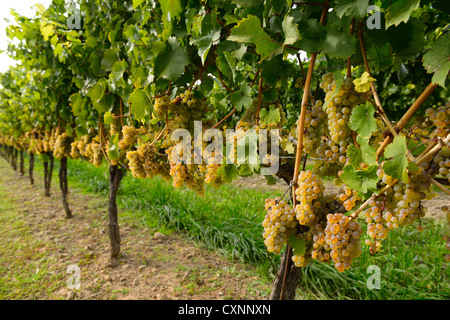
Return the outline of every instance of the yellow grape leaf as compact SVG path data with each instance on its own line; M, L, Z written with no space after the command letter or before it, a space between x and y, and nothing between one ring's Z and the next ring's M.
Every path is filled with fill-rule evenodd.
M47 24L49 23L42 22L41 25L40 29L41 33L43 36L45 41L48 41L50 37L54 35L54 26L51 24Z
M283 150L287 152L289 154L294 154L295 150L294 144L290 141L286 140L283 140L281 145Z
M354 80L353 82L355 86L355 90L358 92L366 92L370 90L371 82L377 81L373 77L372 78L368 72L364 72L361 77Z

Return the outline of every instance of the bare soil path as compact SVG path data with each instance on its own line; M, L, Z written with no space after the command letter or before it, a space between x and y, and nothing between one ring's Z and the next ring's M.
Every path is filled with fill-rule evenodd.
M70 189L70 203L74 216L71 220L65 219L58 184L53 185L51 197L44 197L43 178L36 175L36 186L31 186L27 177L21 177L19 173L14 171L4 159L0 160L0 299L38 299L42 300L59 299L149 299L153 300L182 299L266 299L271 285L259 277L253 268L225 259L216 253L203 248L184 237L176 234L165 235L121 221L122 253L117 265L111 267L109 259L109 241L106 232L106 212L105 199L96 196L83 194L75 189ZM69 289L70 284L76 284L76 271L68 273L69 266L80 271L80 289Z

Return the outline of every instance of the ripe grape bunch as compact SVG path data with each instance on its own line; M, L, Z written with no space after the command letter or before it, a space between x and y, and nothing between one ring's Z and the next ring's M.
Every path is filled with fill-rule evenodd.
M54 154L55 158L60 159L64 157L70 157L71 145L71 138L65 131L57 136L54 147Z
M426 116L423 126L426 128L434 128L431 132L428 138L439 140L444 139L450 132L450 101L448 101L445 106L439 104L427 109L425 112ZM450 182L450 143L446 143L436 156L428 158L425 167L430 175L430 176L439 175Z
M320 217L316 216L316 212L322 205L319 198L323 196L324 187L322 180L318 178L318 176L308 169L307 171L302 171L299 175L298 187L295 191L296 199L298 203L295 208L296 217L301 225L314 225Z
M350 268L354 259L360 256L362 252L360 244L360 240L363 230L359 222L355 221L341 213L327 214L327 224L325 230L325 243L331 251L330 252L330 256L335 264L336 269L340 272L342 272Z
M137 131L135 127L131 126L125 125L122 129L123 138L120 140L118 145L120 150L126 150L136 142L137 136Z
M137 150L127 151L126 157L128 160L128 166L133 176L139 178L152 178L158 175L160 175L167 180L170 178L168 164L163 160L161 155L155 152L151 148L149 144L145 143L140 145Z
M328 127L324 125L327 120L327 114L323 110L322 101L317 99L311 109L306 111L305 120L305 133L303 136L304 152L310 154L315 157L320 157L316 151L319 146L321 142L322 137L328 135Z
M367 234L370 238L366 240L366 244L371 247L371 251L375 252L380 251L382 246L381 240L386 239L389 232L407 224L411 224L425 215L421 202L422 200L429 199L437 195L430 190L431 183L430 178L421 165L415 171L410 170L408 174L408 179L407 183L400 181L395 184L392 189L388 190L385 196L375 200L371 200L368 207L362 213L365 215L367 224ZM385 173L383 169L379 168L377 172L378 177L381 178L381 187L392 183L393 178Z
M278 255L284 244L292 233L293 234L298 223L295 219L295 213L291 206L286 202L278 197L278 198L265 200L265 208L267 213L263 222L264 231L263 235L265 244L268 251Z
M327 123L329 131L329 135L327 140L322 142L319 147L318 152L327 163L339 163L341 166L347 162L346 152L347 148L353 143L352 134L348 124L351 113L354 107L364 102L364 98L354 93L354 85L351 78L348 78L343 81L341 89L335 94L334 93L336 86L333 73L327 73L323 75L320 87L326 92L325 102L327 106L325 110L328 118Z

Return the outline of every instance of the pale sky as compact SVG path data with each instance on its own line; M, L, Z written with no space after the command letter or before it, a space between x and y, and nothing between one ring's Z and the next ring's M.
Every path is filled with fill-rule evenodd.
M34 17L36 10L33 8L35 4L39 3L47 7L51 4L51 0L0 0L0 50L6 50L10 39L6 37L6 32L5 30L7 26L15 22L14 18L10 14L10 9L14 9L20 14L29 17ZM14 65L15 61L9 58L6 52L0 54L0 72L4 72L8 69L10 65ZM10 20L12 22L7 22L4 20L5 18Z

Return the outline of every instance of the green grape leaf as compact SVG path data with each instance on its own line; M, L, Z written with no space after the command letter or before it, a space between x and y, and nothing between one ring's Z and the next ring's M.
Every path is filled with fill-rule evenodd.
M275 108L268 110L264 108L261 108L259 115L261 122L262 122L269 125L273 124L277 124L280 123L281 118L279 109L277 108Z
M114 49L108 49L106 50L105 50L103 58L101 62L101 67L106 71L111 71L113 66L115 62L119 61L119 57L118 52Z
M239 165L238 171L240 176L245 177L251 176L252 175L258 172L258 169L261 167L258 165L250 164L244 163L246 164Z
M236 107L237 111L241 111L243 107L247 108L252 105L251 89L249 86L244 84L245 85L242 85L240 89L234 92L231 97L231 100L235 107Z
M110 159L115 160L113 159L118 159L120 156L119 148L118 144L119 140L117 133L116 135L111 135L110 139L109 140L109 148L108 152Z
M420 169L419 170L419 166L415 163L416 162L410 161L408 163L408 171L412 173L418 173Z
M438 84L444 88L446 88L445 84L450 67L450 33L447 33L440 36L433 45L430 51L424 54L423 59L423 64L428 73L434 73L432 80L433 83Z
M217 173L225 183L231 183L231 182L239 177L239 172L236 165L232 164L224 164L219 167Z
M104 121L105 125L109 125L113 122L113 118L114 119L112 114L111 111L109 111L104 114Z
M369 138L373 132L377 130L377 126L374 115L375 109L372 104L368 103L359 105L353 109L351 116L349 120L349 126L352 130L357 132L360 136L364 137Z
M224 51L216 56L216 64L219 69L224 76L230 79L231 79L234 83L236 74L235 72L236 68L237 60L232 54L226 51Z
M248 15L247 18L240 20L236 26L231 30L231 34L227 40L243 43L255 44L257 53L261 55L261 60L270 59L274 55L276 55L282 52L282 46L276 42L265 32L261 26L261 22L259 18L252 15Z
M141 5L145 0L133 0L133 9L135 9Z
M259 4L261 2L258 0L232 0L231 2L235 4L241 5L247 7L249 7L254 6Z
M99 81L89 90L89 96L91 99L91 101L94 105L100 102L100 101L103 97L106 89L104 84L103 83Z
M221 26L217 23L217 19L216 15L208 14L202 16L201 25L197 35L193 36L190 40L190 44L197 46L198 53L204 65L209 52L212 45L217 44L220 38L221 30Z
M153 81L153 76L145 67L141 66L131 71L133 72L132 73L130 77L135 87L140 88L144 87Z
M92 52L89 56L88 60L90 64L90 69L92 73L93 74L97 76L98 75L102 72L104 71L102 70L101 69L101 59L99 55L95 52Z
M86 48L94 48L98 45L98 41L97 38L93 37L94 36L90 36L86 38L85 45Z
M81 124L76 127L76 133L78 137L82 137L84 135L88 134L88 131L86 125L83 125Z
M326 30L324 26L320 22L315 19L309 19L300 23L300 30L302 30L302 38L299 42L300 47L305 51L310 52L320 52L323 47L323 42L326 36Z
M293 22L294 18L294 17L286 15L282 23L282 27L285 37L285 39L283 45L291 45L298 41L300 39L300 35L297 24Z
M409 19L412 12L419 7L420 0L397 0L387 9L386 18L386 24L385 28L388 29L391 25L398 26L402 21L406 23Z
M353 145L350 145L347 150L347 156L349 159L349 163L355 168L359 168L361 163L364 163L370 166L377 165L376 149L369 145L369 140L365 138L358 136L357 141L360 146L360 149Z
M303 238L299 238L294 235L291 235L288 241L288 243L291 247L294 255L302 256L305 254L306 248L306 243L304 239Z
M350 33L346 32L341 32L333 28L328 30L323 46L322 52L327 54L328 56L333 57L344 59L354 54L356 49L356 38L351 35Z
M177 38L173 37L169 37L167 41L166 47L160 52L155 60L155 66L154 71L156 76L164 78L168 80L173 81L177 80L184 72L186 67L189 63L189 58L186 52L179 44Z
M114 95L110 94L108 95L103 95L101 99L96 102L93 102L93 105L95 109L101 113L104 113L108 111L113 104L114 102Z
M110 78L116 81L120 80L123 76L123 74L128 66L128 63L124 60L120 60L122 61L118 61L113 64L112 69L110 74Z
M362 19L365 15L368 7L369 5L369 0L336 0L335 3L335 8L334 8L338 17L341 18L345 15L349 16L354 17L358 20Z
M383 169L387 175L400 180L407 183L408 175L407 171L408 165L407 153L408 151L406 143L406 137L402 136L398 136L394 138L392 143L387 146L384 153L384 157L388 160L383 164ZM391 160L388 159L392 158Z
M356 190L361 197L365 198L369 194L374 193L377 189L377 185L379 178L376 174L378 167L377 165L371 166L364 170L356 171L352 165L346 165L343 170L344 171L340 177L345 184L352 189Z
M81 94L79 93L73 93L69 98L70 104L72 108L72 112L75 117L78 117L82 110L83 98Z
M162 9L164 19L169 21L176 18L180 16L180 15L183 11L182 2L181 0L158 0L161 6L161 11Z
M152 105L150 100L142 89L135 89L132 93L129 98L129 102L131 105L131 111L134 115L137 120L141 120L145 115L146 111L150 114L152 111Z

